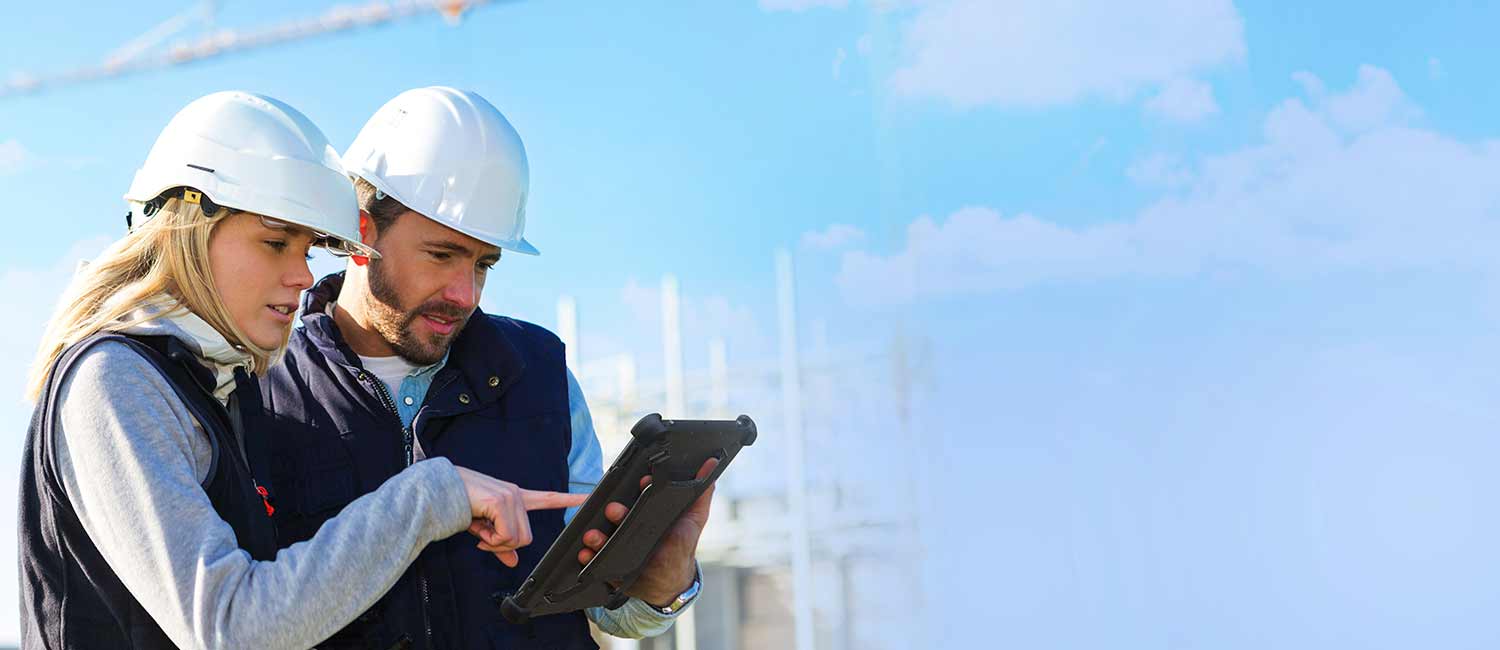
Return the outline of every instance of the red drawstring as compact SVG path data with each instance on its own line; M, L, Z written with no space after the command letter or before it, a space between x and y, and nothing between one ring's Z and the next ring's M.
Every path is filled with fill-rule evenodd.
M268 491L262 486L256 485L255 488L256 492L260 495L264 503L267 515L269 517L274 515L274 507L270 504Z

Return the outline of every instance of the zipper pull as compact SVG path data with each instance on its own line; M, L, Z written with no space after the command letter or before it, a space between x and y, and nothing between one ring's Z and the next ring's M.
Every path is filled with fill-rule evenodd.
M261 497L268 517L273 516L275 511L269 500L269 494L265 487L259 485L253 478L251 483L255 486L255 490Z

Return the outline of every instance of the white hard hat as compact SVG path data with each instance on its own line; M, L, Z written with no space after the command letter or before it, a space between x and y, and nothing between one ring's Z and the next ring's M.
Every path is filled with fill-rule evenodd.
M358 233L358 206L354 191L335 151L320 130L299 111L271 97L228 90L201 97L178 112L160 134L124 197L138 216L148 217L161 206L161 196L180 197L196 203L205 198L212 204L254 213L311 229L324 239L319 243L337 251L379 257L373 249L361 243Z
M523 238L529 169L521 138L502 114L477 93L436 86L405 91L384 105L367 122L342 158L348 172L365 180L406 207L466 235L507 250L536 256L539 251Z

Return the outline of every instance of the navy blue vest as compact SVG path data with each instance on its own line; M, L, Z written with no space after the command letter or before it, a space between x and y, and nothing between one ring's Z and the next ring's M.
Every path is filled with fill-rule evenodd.
M277 549L273 527L236 439L230 415L210 393L215 383L213 372L199 364L193 354L175 338L164 336L137 337L98 335L67 348L56 363L34 411L22 456L19 537L21 576L21 626L24 648L171 648L175 647L108 565L84 529L63 488L55 466L54 436L57 390L78 356L103 340L127 344L159 369L207 433L214 453L211 467L202 485L218 515L231 525L240 546L256 560L273 560ZM236 399L249 398L242 411L253 412L259 397L248 377L239 373ZM246 446L253 455L256 448L253 436Z
M374 490L408 464L407 433L395 412L383 403L379 378L365 371L325 311L342 289L343 273L325 277L304 297L302 327L294 331L284 361L261 380L266 419L258 428L271 434L272 481L279 541L282 547L306 539L352 500ZM555 335L536 325L475 311L453 344L446 365L439 370L411 429L428 457L445 457L458 465L531 489L566 492L571 431L563 347ZM505 622L495 597L516 590L563 528L562 510L531 512L534 543L519 551L520 565L512 570L475 546L478 540L465 532L429 545L395 585L372 609L320 647L596 650L582 612L540 618L524 626Z

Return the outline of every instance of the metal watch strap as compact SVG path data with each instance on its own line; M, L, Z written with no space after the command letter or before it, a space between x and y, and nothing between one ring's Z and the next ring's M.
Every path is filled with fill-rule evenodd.
M701 590L702 582L701 568L695 567L695 576L693 582L685 591L680 594L670 603L662 608L646 603L658 612L664 615L671 615L678 612L689 604L697 597Z

